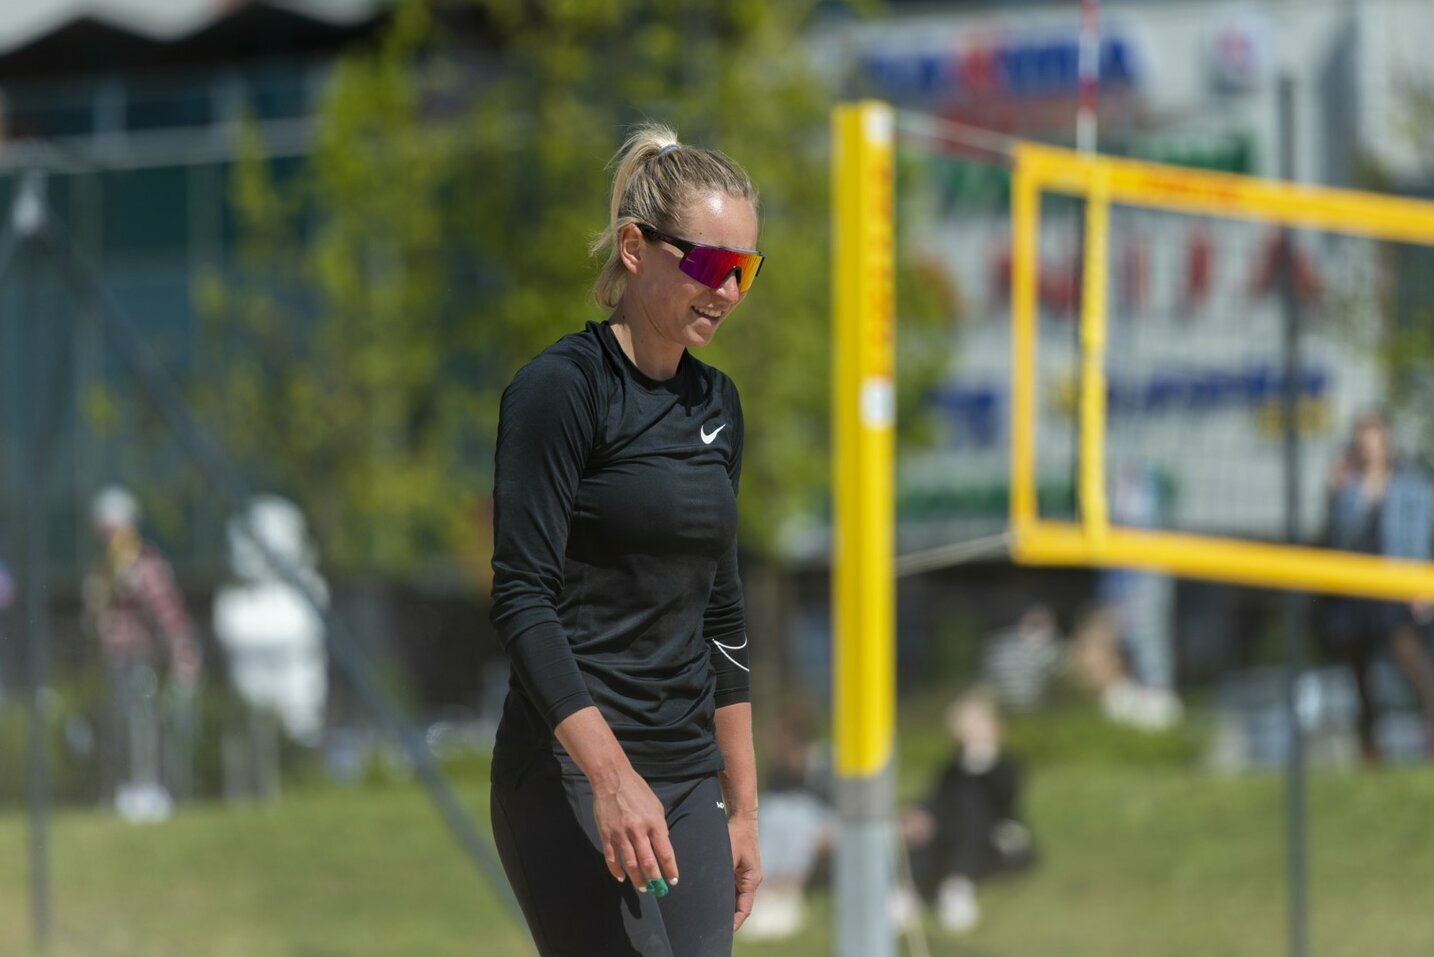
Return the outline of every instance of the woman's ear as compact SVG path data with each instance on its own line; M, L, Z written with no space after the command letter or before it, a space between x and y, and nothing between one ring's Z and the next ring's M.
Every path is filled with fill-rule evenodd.
M617 238L618 253L624 269L631 275L640 275L642 264L642 255L644 251L644 237L636 224L628 223L620 229Z

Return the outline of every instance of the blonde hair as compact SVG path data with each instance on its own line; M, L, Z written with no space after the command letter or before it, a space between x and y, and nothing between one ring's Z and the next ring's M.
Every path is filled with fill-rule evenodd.
M610 308L617 304L625 289L627 276L620 259L617 236L627 224L644 223L666 232L680 233L682 226L681 215L691 201L701 194L714 192L758 204L757 192L743 168L718 151L680 144L674 131L664 125L650 122L636 127L608 165L615 170L612 187L609 225L591 244L590 251L595 255L606 252L606 260L594 284L593 295L599 305Z

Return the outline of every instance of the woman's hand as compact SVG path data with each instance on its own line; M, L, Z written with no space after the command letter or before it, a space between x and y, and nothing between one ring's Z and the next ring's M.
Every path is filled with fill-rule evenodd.
M677 883L678 871L661 802L631 764L596 707L589 706L571 714L556 725L554 734L588 779L594 795L594 818L607 868L618 882L630 877L638 891L645 891L647 881L661 877L671 886Z
M640 893L645 891L648 880L663 878L670 885L678 884L678 870L674 852L670 842L662 804L642 778L629 767L608 781L594 782L594 817L608 871L620 882L629 876Z
M728 819L729 835L732 849L735 893L734 932L741 927L751 912L755 893L762 879L757 836L757 775L751 728L751 704L744 702L717 708L715 715L715 735L726 768L718 774Z
M728 821L733 858L734 879L736 894L733 928L734 933L740 928L751 912L756 891L762 880L762 874L758 846L757 816L755 810L732 815Z

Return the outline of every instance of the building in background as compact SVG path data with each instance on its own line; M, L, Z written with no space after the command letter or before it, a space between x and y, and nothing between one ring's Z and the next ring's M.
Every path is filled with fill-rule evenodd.
M324 81L339 50L376 33L389 14L390 0L8 0L0 6L0 220L7 224L20 175L27 169L46 168L48 201L79 251L97 266L103 283L172 370L192 372L200 329L192 292L197 275L222 268L236 238L227 194L238 123L245 116L255 122L280 170L306 155ZM82 505L98 486L121 477L118 443L91 439L84 417L96 384L130 390L126 374L106 353L92 325L76 325L68 377L52 395L61 405L47 494L55 528L51 549L57 581L71 581L85 560L86 532ZM0 292L0 437L0 515L11 516L19 506L25 458L19 454L23 350L16 315L20 297L13 275ZM165 543L191 575L200 559L211 577L223 575L222 522L175 521L187 538ZM51 285L38 291L40 309L68 308L63 290Z
M40 156L65 171L49 181L52 205L123 308L154 337L171 369L190 369L200 332L192 294L195 276L222 269L235 241L228 177L239 119L254 118L280 175L306 155L325 78L338 50L376 35L392 9L388 0L13 0L0 7L0 210L8 210L17 173ZM1415 0L1201 3L1132 0L1101 3L1099 143L1103 151L1227 171L1274 175L1279 157L1276 76L1288 72L1297 82L1298 177L1330 185L1351 185L1372 161L1409 189L1421 183L1420 149L1406 140L1400 97L1404 85L1429 71L1416 39L1434 29L1434 9ZM832 75L833 95L878 95L905 109L1053 143L1073 140L1078 84L1078 11L1075 3L893 3L884 16L862 20L832 1L812 20L811 45ZM958 368L933 399L949 439L935 457L908 463L903 505L913 546L988 530L1001 520L1004 479L1006 282L1006 183L1003 171L935 151L912 204L933 211L902 239L928 259L926 273L945 282L961 320ZM1232 240L1188 224L1153 223L1148 242L1125 245L1114 289L1118 310L1162 314L1185 335L1146 339L1150 349L1185 358L1205 315L1228 311L1231 299L1259 282L1260 238ZM54 508L67 517L114 471L116 450L104 442L78 442L85 384L119 377L89 329L78 329L67 412L55 459ZM1234 362L1211 354L1197 392L1226 392L1215 404L1247 403L1234 413L1255 425L1272 394L1270 342ZM17 340L0 342L0 515L15 506L19 481ZM1131 421L1154 423L1190 412L1193 404L1152 399L1178 390L1167 361L1152 353L1146 374L1116 382ZM1048 237L1041 297L1049 313L1071 314L1077 302L1073 241ZM1362 383L1345 389L1316 347L1307 386L1316 400L1327 391L1351 407L1379 394L1378 374L1370 367L1346 373ZM168 543L178 556L202 557L215 579L222 575L223 542L216 522L188 522L194 541ZM82 522L63 516L54 558L62 567L78 567L85 538ZM946 481L949 456L959 452L968 474L964 484ZM0 303L13 306L14 288L0 290ZM1232 272L1231 261L1250 262L1246 275Z
M843 94L877 96L906 111L898 191L899 255L937 286L951 307L956 349L951 376L933 397L943 436L923 454L906 457L901 476L903 546L919 548L990 533L1003 528L1008 464L1010 235L1008 173L972 147L944 137L947 122L1063 145L1074 144L1079 88L1079 5L1075 3L965 3L950 8L898 2L889 16L867 22L830 18L812 38ZM1376 170L1380 188L1425 193L1434 169L1426 147L1410 137L1408 90L1422 83L1434 90L1434 71L1417 38L1434 35L1434 6L1412 0L1202 3L1129 0L1100 3L1099 150L1104 153L1268 178L1280 175L1279 77L1294 81L1295 179L1329 186L1368 187ZM1277 538L1283 527L1280 438L1272 412L1283 392L1277 229L1118 208L1113 222L1110 275L1110 451L1113 466L1126 454L1146 456L1173 498L1175 528ZM1302 238L1296 253L1296 286L1310 322L1297 390L1318 420L1306 432L1308 462L1329 460L1354 414L1389 397L1378 349L1352 350L1345 314L1356 301L1375 309L1386 269L1375 246L1327 234ZM1039 309L1052 334L1042 336L1042 494L1045 501L1073 503L1075 340L1070 330L1080 307L1080 209L1047 200L1040 246ZM1316 467L1304 496L1303 527L1313 536L1323 510ZM1418 283L1421 270L1406 263L1398 281ZM1240 467L1239 490L1220 476ZM1372 326L1391 317L1366 315L1358 320Z
M7 216L19 173L40 158L51 168L49 199L79 248L99 267L105 284L173 370L193 375L201 328L193 296L195 275L224 268L234 250L235 221L227 196L238 119L254 118L280 175L307 155L324 84L341 49L376 37L391 13L392 0L8 0L0 4L0 215ZM1406 140L1400 109L1403 84L1432 75L1420 38L1434 34L1434 7L1418 0L1310 0L1206 4L1176 0L1107 0L1102 5L1100 144L1102 151L1225 171L1272 175L1278 170L1277 77L1286 72L1296 80L1297 174L1310 182L1352 186L1374 164L1401 190L1427 188L1420 147ZM1123 225L1142 240L1114 246L1113 319L1142 331L1120 341L1126 367L1113 377L1112 450L1155 449L1149 465L1173 503L1175 525L1216 529L1229 495L1191 492L1200 471L1221 464L1182 441L1184 424L1217 422L1225 451L1260 463L1241 480L1239 524L1256 535L1276 527L1279 510L1269 409L1280 393L1278 343L1249 333L1243 319L1277 313L1269 235L1147 217ZM902 255L917 254L926 275L947 286L957 347L951 376L931 398L942 429L932 446L901 467L902 548L943 544L998 530L1005 522L1008 339L1007 179L1000 169L935 149L903 148L903 168L918 171L903 201ZM817 3L809 43L831 76L833 96L873 95L907 110L1059 144L1073 141L1077 97L1078 3L1072 2L893 2L880 17L860 19L839 0ZM77 326L54 453L50 499L55 580L71 581L86 559L83 502L115 472L122 451L115 441L90 439L91 384L126 381L89 326ZM1329 454L1347 414L1382 394L1383 378L1375 362L1345 354L1334 340L1312 342L1300 388L1320 414L1307 453L1312 460ZM22 488L18 331L0 323L0 521L15 516ZM1051 328L1069 330L1079 291L1074 211L1056 209L1042 243L1042 303ZM1044 421L1053 468L1042 484L1051 501L1070 500L1070 353L1053 358ZM187 539L165 542L193 585L207 589L224 577L223 522L175 521ZM1310 290L1352 289L1369 280L1369 260L1328 242L1308 250ZM987 630L1027 603L1021 589L1059 576L990 566L961 576L1012 593ZM829 636L822 611L800 626L817 675ZM823 536L792 551L824 568ZM939 600L912 581L913 604L939 610ZM13 316L17 293L0 285L0 315ZM379 633L402 616L361 615ZM1319 496L1305 494L1313 523Z
M937 427L926 447L899 450L898 552L910 552L979 538L1006 529L1009 472L1011 239L1008 172L956 125L1073 146L1079 93L1079 3L894 3L879 20L830 16L812 32L812 44L843 97L870 96L894 103L898 112L897 259L948 304L954 349L949 375L932 396ZM1310 183L1428 195L1434 169L1427 146L1410 137L1409 89L1434 87L1434 70L1418 38L1434 35L1434 6L1409 0L1195 3L1169 0L1100 2L1100 152L1217 171L1273 177L1281 173L1280 77L1293 80L1295 178ZM1109 266L1108 457L1111 473L1135 468L1155 481L1174 530L1250 538L1284 538L1282 403L1285 390L1280 231L1273 226L1115 208ZM1430 249L1385 246L1341 235L1302 233L1294 239L1295 285L1305 329L1297 377L1303 450L1301 535L1312 542L1320 535L1326 464L1338 453L1352 416L1391 397L1382 335L1416 321L1434 266ZM1075 202L1046 197L1039 243L1038 485L1043 514L1069 518L1075 506L1077 327L1082 288L1082 210ZM1032 600L1050 600L1068 623L1092 591L1082 572L1013 570L1002 558L905 580L899 642L912 627L934 634L959 616L975 614L964 635L999 626ZM1250 590L1181 581L1177 608L1181 678L1205 681L1240 663L1270 609ZM823 595L800 603L797 658L805 665L822 662L829 631ZM828 544L819 521L793 529L791 551L820 567ZM917 669L946 653L930 648L902 664ZM1411 415L1401 423L1412 434L1422 425Z
M202 374L204 318L196 299L196 282L234 266L239 235L231 194L240 120L249 121L262 139L273 177L279 182L301 169L312 149L324 92L342 53L376 43L392 17L396 0L3 0L0 4L0 230L9 226L13 201L25 172L43 168L49 204L73 244L158 360L185 388ZM139 397L138 385L93 324L76 320L83 310L50 269L33 289L37 313L64 319L69 343L48 384L58 409L48 447L50 481L43 492L50 520L50 577L55 606L53 655L57 677L95 665L77 628L80 573L92 556L87 517L89 497L105 483L128 479L151 508L152 530L173 560L179 582L200 617L229 575L224 509L173 442L137 442L134 421L104 422L116 396ZM334 605L364 647L409 668L417 699L436 708L472 705L483 660L498 651L480 639L487 621L474 596L447 588L437 594L394 583L367 580L350 587L334 581ZM26 295L13 274L0 284L0 530L20 529L25 497L23 338L17 317ZM444 13L448 28L481 44L484 27L471 6L459 5ZM330 711L336 721L357 720L344 687L330 694ZM0 671L16 667L11 650L0 644Z

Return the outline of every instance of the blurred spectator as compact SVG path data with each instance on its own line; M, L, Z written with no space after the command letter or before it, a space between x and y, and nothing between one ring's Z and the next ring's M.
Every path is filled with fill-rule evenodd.
M1012 711L1021 712L1033 710L1042 703L1052 678L1058 673L1063 652L1054 614L1045 606L1037 603L1024 612L1015 626L996 632L987 641L982 665L983 679L994 690L1003 706Z
M1168 574L1129 568L1102 569L1097 580L1097 600L1103 612L1089 623L1094 627L1112 629L1123 674L1101 690L1103 707L1111 720L1151 729L1164 729L1179 719L1183 710L1174 688L1175 670L1173 633L1174 583ZM1110 493L1110 517L1113 525L1137 528L1160 528L1165 522L1165 506L1156 473L1147 466L1126 463L1113 470Z
M768 759L761 778L759 847L764 873L763 885L740 935L749 940L776 940L790 938L802 928L805 920L805 891L819 860L832 849L837 829L836 815L829 802L829 779L813 739L814 718L811 707L802 699L794 698L783 703L774 726L763 737Z
M317 568L317 558L302 511L292 502L274 495L254 498L243 517L229 522L228 535L231 567L236 581L217 592L213 614L215 633L227 656L231 682L246 705L242 727L226 730L224 749L226 793L273 797L278 791L278 742L275 715L290 739L307 746L319 745L324 730L327 688L324 620L298 585L326 605L329 591Z
M1120 618L1116 609L1098 604L1081 618L1074 632L1068 656L1069 667L1076 682L1096 696L1106 717L1113 722L1151 731L1167 729L1180 718L1182 707L1177 697L1165 689L1141 685L1132 679L1121 646Z
M927 801L902 813L901 830L910 852L913 884L921 899L935 908L937 918L944 928L961 933L977 926L980 916L975 890L977 880L1030 867L1035 857L1031 834L1018 815L1021 782L1019 766L1003 749L1003 731L993 694L979 689L957 699L947 711L948 730L956 747L951 760L938 774Z
M1097 605L1080 615L1073 633L1068 659L1068 666L1075 681L1082 688L1093 693L1103 701L1117 686L1128 682L1126 667L1120 651L1118 629L1111 610Z
M1327 539L1335 549L1429 562L1434 524L1434 490L1424 472L1397 459L1387 421L1379 414L1367 414L1355 423L1348 448L1334 464L1329 478ZM1358 733L1363 756L1370 763L1381 757L1376 734L1378 717L1372 665L1386 648L1414 689L1423 712L1426 734L1426 749L1434 750L1434 665L1423 643L1422 630L1432 616L1428 603L1338 597L1327 602L1323 633L1329 651L1352 669L1359 694Z
M136 499L125 489L113 486L101 490L92 503L92 524L102 550L101 558L87 576L84 593L87 618L97 636L107 669L111 699L109 756L117 810L129 821L164 821L173 810L173 794L164 779L187 789L191 762L194 697L201 671L200 654L191 623L167 561L154 546L142 540L138 531L139 509ZM160 658L168 655L168 689L161 689ZM164 769L160 748L167 743L172 765ZM163 710L169 710L169 736L161 734Z

